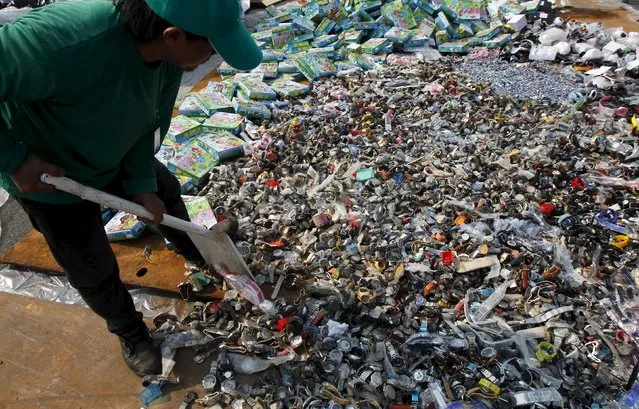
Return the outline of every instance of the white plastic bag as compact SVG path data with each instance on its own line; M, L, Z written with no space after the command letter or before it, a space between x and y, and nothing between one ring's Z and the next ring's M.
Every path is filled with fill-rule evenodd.
M552 61L556 59L557 53L557 49L551 46L537 46L533 47L532 46L529 56L530 59L534 61Z
M550 46L556 43L567 40L567 33L563 30L556 27L553 27L540 34L539 39L540 44L546 46Z

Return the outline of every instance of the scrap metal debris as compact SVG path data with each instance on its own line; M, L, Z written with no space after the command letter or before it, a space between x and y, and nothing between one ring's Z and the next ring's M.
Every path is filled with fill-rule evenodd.
M397 404L418 407L456 408L465 405L480 408L604 406L621 397L636 361L633 355L637 327L621 326L633 320L630 308L636 295L638 199L632 184L639 174L631 159L634 150L620 147L633 139L625 121L614 121L590 105L565 99L527 100L493 92L490 87L475 83L452 63L429 64L410 58L410 63L343 75L314 83L310 96L287 101L269 120L245 127L260 138L245 148L247 156L212 168L209 184L199 193L242 221L237 244L261 286L278 286L286 295L273 298L273 309L260 310L231 290L221 302L201 304L169 330L154 333L160 339L178 329L198 331L197 357L212 356L211 371L205 379L206 404L323 407L390 407ZM236 374L259 373L259 381L247 382Z

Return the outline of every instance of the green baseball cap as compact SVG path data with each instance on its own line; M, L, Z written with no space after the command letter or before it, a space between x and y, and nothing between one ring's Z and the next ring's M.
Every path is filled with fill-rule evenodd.
M222 58L231 66L240 70L250 70L256 67L262 62L263 54L253 38L241 21L241 6L239 0L146 0L146 2L153 11L171 24L190 33L208 38L211 44Z

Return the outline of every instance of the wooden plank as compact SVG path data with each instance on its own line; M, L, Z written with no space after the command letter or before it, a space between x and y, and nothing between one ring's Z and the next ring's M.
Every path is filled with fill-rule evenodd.
M127 368L122 358L118 338L107 332L103 320L86 308L4 293L0 293L0 327L4 329L0 347L0 377L3 381L0 390L0 407L8 409L69 409L92 408L108 409L139 408L143 406L136 395L142 390L141 379ZM192 362L193 351L179 350L177 354L177 365L173 371L183 379L179 385L168 385L163 388L165 395L152 403L150 407L156 409L174 409L179 406L186 391L192 390L202 396L201 380L209 370L209 364L197 365Z
M184 259L166 247L163 238L159 235L148 232L136 240L110 243L118 261L122 281L129 287L144 287L178 294L177 285L185 280L184 274L185 270ZM39 232L32 230L7 252L0 256L0 263L9 264L26 267L47 272L63 273L62 269L57 263L51 254L44 238ZM223 297L223 291L211 288L198 294L198 296L206 299L219 298ZM143 255L143 250L148 244L153 250L149 262Z

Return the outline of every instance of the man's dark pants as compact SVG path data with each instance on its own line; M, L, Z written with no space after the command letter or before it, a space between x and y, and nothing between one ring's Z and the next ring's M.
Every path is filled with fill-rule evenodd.
M105 233L99 205L86 201L75 204L65 205L47 204L24 199L17 199L28 215L35 229L43 234L55 259L65 271L71 285L76 288L89 307L107 322L107 327L110 332L129 340L135 341L146 333L141 313L136 312L132 298L120 279L118 265ZM180 196L180 184L164 165L156 161L156 170L158 190L157 195L164 203L168 214L185 220L189 220L186 208ZM159 230L187 260L199 260L201 256L186 234L160 225ZM121 186L121 177L116 177L112 183L103 190L120 197L127 198Z

